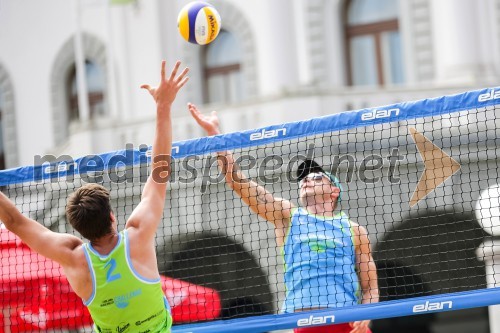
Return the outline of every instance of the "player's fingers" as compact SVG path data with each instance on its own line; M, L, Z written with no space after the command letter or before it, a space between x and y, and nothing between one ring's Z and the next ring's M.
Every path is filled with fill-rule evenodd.
M189 69L190 68L186 67L177 78L176 80L177 82L181 82L185 76L189 71Z
M165 73L166 61L164 60L162 60L161 67L161 81L164 81L165 79Z
M188 106L191 112L192 111L194 113L198 114L197 115L201 114L196 105L191 103L189 103Z
M181 62L179 61L177 61L172 71L169 79L170 81L174 81L175 77L177 74L178 69L180 66Z
M182 88L187 82L189 79L189 77L185 77L179 84L178 82L178 89Z
M153 94L154 89L153 89L149 86L151 85L143 84L145 85L141 85L141 88L147 90L152 96Z
M368 321L364 321L360 322L360 323L358 327L358 331L361 333L366 333L367 331L368 325Z
M359 329L359 327L355 327L349 332L352 333L365 333Z
M195 119L196 120L198 121L200 118L200 114L199 112L193 104L190 104L188 107L189 110L191 114Z
M363 331L360 328L360 322L356 321L357 322L351 322L349 323L352 328L353 329L349 332L352 333L360 333Z

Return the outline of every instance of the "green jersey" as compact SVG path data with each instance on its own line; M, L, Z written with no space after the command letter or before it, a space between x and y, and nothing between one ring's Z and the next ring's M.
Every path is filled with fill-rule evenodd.
M92 277L93 291L89 299L83 302L88 308L94 322L94 329L101 333L169 333L172 323L169 305L162 291L160 279L151 280L140 276L133 267L131 259L127 231L125 230L119 233L119 239L115 248L106 256L100 255L88 242L83 247Z

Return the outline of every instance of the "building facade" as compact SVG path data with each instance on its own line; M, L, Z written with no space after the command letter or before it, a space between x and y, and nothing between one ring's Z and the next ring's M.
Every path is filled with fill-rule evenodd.
M177 32L177 14L188 1L154 0L137 0L121 5L108 5L98 0L0 0L0 92L1 166L7 168L33 164L34 156L44 154L79 156L124 149L126 144L152 144L155 110L150 95L138 88L144 83L157 83L160 59L166 59L169 67L178 59L191 68L190 81L179 95L173 109L174 140L190 139L204 135L187 113L186 102L194 102L204 110L217 110L224 132L230 132L294 121L346 111L438 96L497 85L500 77L500 0L255 0L250 4L235 0L211 0L222 16L222 33L212 45L202 47L186 43ZM166 263L161 270L186 278L191 272L181 267L185 258L209 260L196 251L216 244L228 248L230 255L222 261L227 264L239 259L250 271L255 270L260 280L243 282L253 294L268 295L257 301L229 286L223 287L234 292L227 294L226 317L233 317L242 313L275 313L282 296L280 262L277 254L265 256L260 249L273 240L272 230L231 224L235 216L244 216L249 225L258 222L241 207L232 207L235 201L228 200L223 209L225 216L210 220L203 212L215 210L225 187L188 200L191 189L174 189L172 196L175 231L164 235L165 243L158 245ZM440 314L422 322L423 327L438 332L449 332L458 315ZM403 216L399 221L400 233L387 235L385 240L402 235L414 221L415 216ZM475 326L487 332L487 314L482 310L471 310L480 321ZM389 263L386 273L397 275L398 270L413 270L405 263ZM89 97L88 108L82 106L77 98L82 85ZM41 217L49 225L62 230L63 216L58 219ZM390 251L385 243L372 239L379 252ZM204 230L220 230L217 234L202 233L195 221L205 226ZM116 202L124 217L130 213L124 203ZM76 73L80 69L86 73L86 82L79 82ZM210 273L216 287L216 274L227 274L229 268ZM409 330L408 323L402 318L395 328ZM246 239L253 232L262 233L262 237ZM194 212L185 211L187 207L197 207ZM478 236L482 230L470 226ZM138 199L133 191L126 196ZM283 194L291 188L279 188ZM172 234L184 234L181 240ZM230 312L238 307L245 310Z

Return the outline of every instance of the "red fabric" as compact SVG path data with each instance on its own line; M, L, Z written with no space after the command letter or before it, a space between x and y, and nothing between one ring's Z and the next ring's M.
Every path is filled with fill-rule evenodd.
M163 291L172 309L172 318L175 323L187 323L191 322L213 320L219 318L221 311L221 299L219 293L213 289L189 283L188 282L161 276L162 286Z
M34 252L14 234L7 230L0 228L0 333L4 333L6 325L2 309L9 309L10 332L45 332L49 329L57 328L74 329L91 325L92 321L87 309L83 304L81 299L73 292L64 274L60 265ZM221 299L219 293L215 290L186 282L161 276L162 289L172 308L172 316L175 322L191 322L211 320L218 318L221 312Z
M302 328L298 328L294 329L294 333L348 333L352 330L351 326L347 323L342 324L330 325L314 327ZM372 333L370 329L368 328L366 332L367 333Z

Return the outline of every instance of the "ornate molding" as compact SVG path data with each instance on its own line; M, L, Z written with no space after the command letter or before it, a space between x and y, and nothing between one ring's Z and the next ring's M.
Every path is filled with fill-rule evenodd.
M51 72L50 84L51 84L52 115L55 146L62 144L69 137L69 127L67 115L67 109L66 82L71 69L75 62L74 39L74 35L63 44L54 61ZM106 82L107 82L107 76L106 49L105 45L99 38L84 32L82 36L83 49L85 58L93 62L101 68ZM104 103L107 109L109 110L106 90L107 86L105 84L104 89Z

